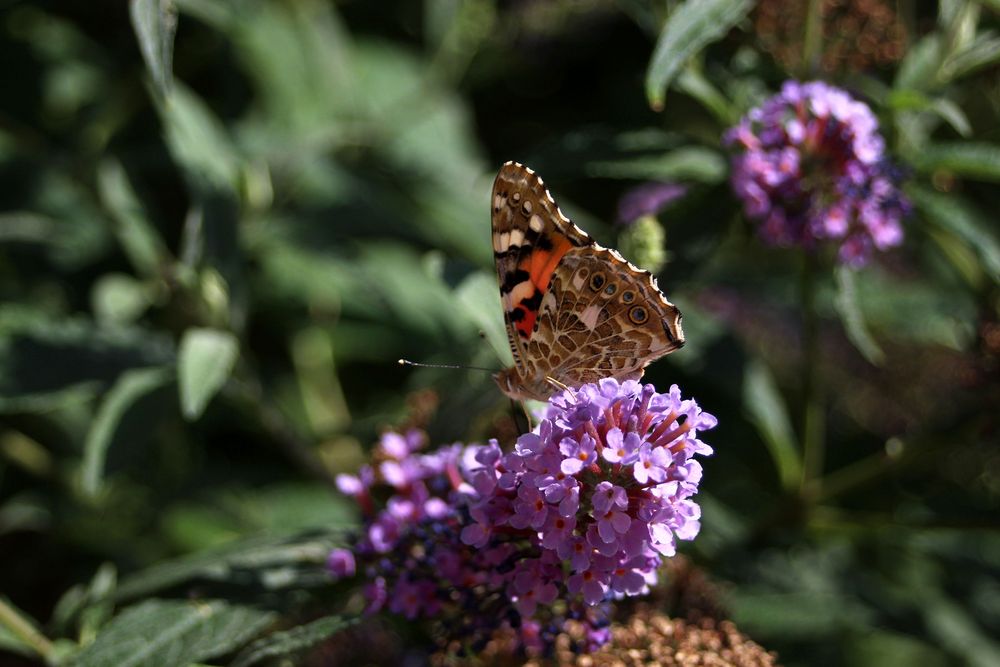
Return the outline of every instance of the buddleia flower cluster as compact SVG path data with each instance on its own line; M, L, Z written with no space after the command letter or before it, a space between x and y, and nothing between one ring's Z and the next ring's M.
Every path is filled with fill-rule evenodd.
M493 635L500 624L517 630L524 648L544 652L570 619L589 628L582 649L594 649L608 639L608 604L615 599L642 594L657 582L657 571L664 558L675 554L677 539L692 540L700 529L700 510L694 499L703 471L695 456L713 452L698 436L717 422L691 399L684 399L675 385L663 395L651 385L607 379L554 395L533 430L519 437L511 452L503 452L495 440L486 445L453 445L420 454L421 433L385 435L375 453L376 464L337 480L341 490L355 497L367 516L364 532L350 549L336 549L328 562L335 577L362 575L369 609L439 620L448 641L467 639L472 645ZM375 506L382 485L390 488L384 506Z
M885 250L903 242L902 222L911 207L899 189L900 171L889 162L876 118L869 107L842 90L819 81L804 83L788 80L777 95L766 100L728 131L723 141L734 150L731 186L742 201L747 217L760 222L759 231L765 241L782 246L796 245L812 249L825 239L837 245L839 261L856 268L868 262L874 250Z

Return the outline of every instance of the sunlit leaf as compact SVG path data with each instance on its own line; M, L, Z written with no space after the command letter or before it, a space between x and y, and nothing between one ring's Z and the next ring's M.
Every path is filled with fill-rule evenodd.
M900 65L893 84L894 88L901 90L927 90L934 87L936 76L941 64L941 49L940 36L936 33L931 33L920 40L910 48Z
M223 386L231 373L239 353L239 341L231 333L214 329L192 328L186 331L181 340L178 355L178 387L182 412L187 420L194 420L200 416L211 399Z
M98 409L84 443L84 458L81 473L83 491L91 496L98 494L102 482L107 452L119 423L124 415L137 400L164 385L170 380L170 372L166 369L161 367L127 370L107 393Z
M668 18L659 36L646 76L646 94L651 106L655 109L662 108L666 89L679 73L688 59L706 46L722 38L748 14L754 3L750 0L690 0L678 6Z
M249 667L267 659L291 656L319 643L357 622L359 617L338 616L325 617L304 625L270 635L256 641L239 654L232 664L232 667Z
M138 319L150 304L151 300L148 287L127 274L112 273L104 275L94 283L91 298L92 306L96 319L100 322L110 324L129 324Z
M174 158L185 171L194 190L219 190L225 192L237 192L239 185L239 158L224 126L205 103L186 87L175 85L172 94L160 104L167 144Z
M174 37L177 26L177 11L172 0L130 0L130 17L139 42L140 49L155 86L161 96L166 97L170 94L172 85L172 64Z
M950 56L942 65L941 69L942 75L951 80L965 76L983 68L992 66L1000 62L1000 36L990 30L977 35L972 42Z
M143 602L127 609L116 617L76 658L73 664L79 667L105 667L112 665L119 667L181 667L227 653L239 647L257 635L275 619L274 613L218 601L183 601L154 599Z
M485 273L475 273L462 282L456 289L456 295L464 311L475 323L484 334L491 347L501 355L507 364L513 363L509 353L510 347L503 319L496 278Z

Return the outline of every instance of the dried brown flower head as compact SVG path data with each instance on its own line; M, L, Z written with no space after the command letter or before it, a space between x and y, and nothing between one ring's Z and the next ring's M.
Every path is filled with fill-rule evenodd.
M820 65L824 72L862 71L875 67L883 67L899 61L903 55L906 41L906 30L890 0L824 0L821 7L823 44ZM759 2L754 13L754 25L761 47L786 68L794 70L800 68L808 3L797 0L764 0Z

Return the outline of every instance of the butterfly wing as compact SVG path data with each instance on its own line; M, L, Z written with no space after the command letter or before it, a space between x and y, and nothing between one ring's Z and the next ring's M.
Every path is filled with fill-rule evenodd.
M660 292L652 275L629 264L616 251L603 248L563 215L541 180L531 169L510 161L501 168L493 187L493 245L508 336L515 366L496 378L502 390L515 398L546 398L556 389L550 380L574 387L604 377L638 379L650 362L684 345L680 313Z
M529 357L542 360L540 371L562 384L575 386L607 377L622 379L639 379L649 363L681 347L684 343L680 311L660 293L652 275L629 264L615 251L595 246L567 253L555 272L539 315L537 329L528 346Z
M514 368L523 378L528 369L528 354L527 346L535 327L541 303L556 267L566 252L575 247L586 247L593 243L589 236L570 222L561 212L539 178L531 169L514 162L506 162L495 179L492 195L492 221L493 247L508 338L514 359Z

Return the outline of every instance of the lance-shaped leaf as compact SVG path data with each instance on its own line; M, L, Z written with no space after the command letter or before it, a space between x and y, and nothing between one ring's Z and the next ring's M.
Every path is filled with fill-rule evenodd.
M709 44L723 37L748 14L754 3L750 0L690 0L680 5L669 17L662 29L647 72L646 81L647 98L654 109L662 109L666 89L678 75L689 58Z

